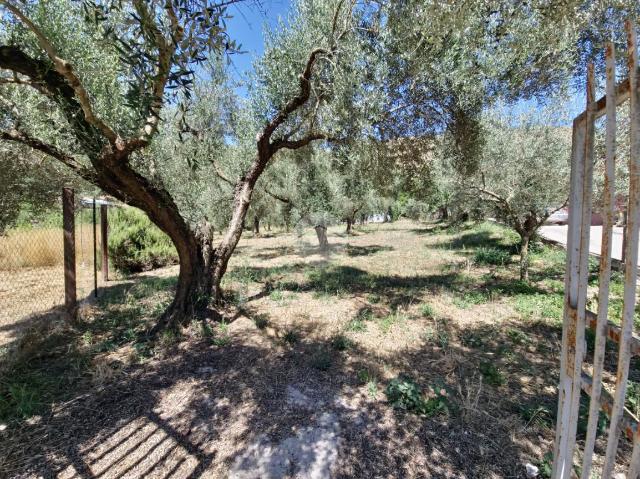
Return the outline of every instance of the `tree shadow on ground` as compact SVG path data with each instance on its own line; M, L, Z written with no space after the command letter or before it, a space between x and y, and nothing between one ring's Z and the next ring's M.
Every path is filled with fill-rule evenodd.
M559 330L540 323L514 327L515 332L485 325L457 330L441 318L433 323L448 334L446 341L425 335L417 345L383 356L352 341L343 349L331 338L319 339L302 324L299 339L290 344L253 326L247 318L229 333L229 341L220 347L207 339L190 339L166 346L157 356L120 369L108 361L105 366L113 372L97 383L94 366L74 367L69 359L69 345L75 341L43 343L40 357L24 365L29 371L58 379L71 375L65 398L52 398L30 419L14 419L0 439L0 471L9 478L20 475L103 477L234 477L241 478L312 477L419 477L513 477L523 475L522 464L535 456L542 430L547 438L549 424L530 424L522 405L543 406L553 411L554 396L548 391L557 383L556 355L559 344ZM384 400L385 372L390 366L412 376L423 387L439 379L449 387L450 414L425 417L394 409ZM66 333L66 339L81 338L91 326L82 324ZM410 280L384 280L380 284L408 285ZM498 380L506 371L514 386ZM496 370L480 368L481 364L493 364ZM505 391L521 391L512 397L505 397ZM51 368L59 360L67 369Z
M352 245L345 245L345 252L348 256L352 257L363 256L367 256L375 254L381 252L391 251L395 248L389 246L373 245L362 246Z

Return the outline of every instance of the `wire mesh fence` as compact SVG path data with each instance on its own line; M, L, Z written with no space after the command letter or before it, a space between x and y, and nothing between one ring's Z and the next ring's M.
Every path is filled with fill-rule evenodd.
M0 346L2 342L1 336L12 336L10 332L31 317L52 310L65 304L65 282L63 236L63 215L61 205L49 215L45 224L40 223L25 225L7 230L0 237ZM94 217L93 204L76 200L74 206L76 283L77 298L81 301L94 293L94 277L97 277L99 287L102 283L102 276L94 273L94 268L101 270L102 247L99 223L94 237ZM100 207L95 212L98 222L100 217Z

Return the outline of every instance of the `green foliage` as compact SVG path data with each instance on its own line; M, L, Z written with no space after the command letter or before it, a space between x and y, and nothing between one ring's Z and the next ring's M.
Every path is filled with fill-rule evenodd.
M454 305L462 309L468 309L475 305L482 304L488 302L490 298L485 292L472 290L466 290L459 293L455 296L452 301Z
M299 332L293 329L288 329L290 330L285 331L283 335L283 340L287 343L291 345L292 345L296 343L300 340L300 336Z
M526 318L531 319L547 319L561 322L563 309L563 298L562 294L556 293L534 293L532 294L517 294L514 298L514 305L516 310Z
M388 385L385 392L389 403L396 409L412 412L423 416L428 417L443 413L448 413L450 406L447 391L443 385L430 386L426 395L421 388L410 378L401 376L392 380Z
M503 266L507 264L511 261L511 256L509 252L499 248L481 247L474 252L474 263L481 265L494 265Z
M366 331L367 327L367 326L364 320L360 318L357 317L351 320L350 320L346 327L347 330L353 332L362 332Z
M531 405L526 405L521 408L521 416L527 425L534 425L540 427L553 428L553 417L554 413L547 407L545 405L535 404L529 404Z
M157 227L141 211L130 208L112 209L110 215L109 254L114 266L125 274L143 271L176 263L178 260L176 251L170 239Z
M499 368L494 362L486 361L482 361L479 366L479 370L486 382L491 385L496 386L500 386L505 383L505 378L503 372Z
M443 349L447 348L449 345L449 334L446 329L442 323L438 322L435 326L428 326L422 334L422 338L427 342L434 343L439 347Z
M541 477L547 479L551 477L553 470L553 452L546 452L542 459L538 464L539 469Z
M0 418L6 419L12 415L16 415L23 418L27 418L32 416L38 412L42 406L41 401L41 392L37 389L29 385L22 383L8 384L6 394L0 395Z
M420 307L420 311L422 315L423 316L429 318L435 318L436 314L434 309L432 305L428 303L423 303Z
M629 380L627 384L626 406L636 417L640 417L640 382Z
M258 329L264 329L268 326L269 322L269 319L267 315L263 314L254 314L252 318L255 324Z
M352 341L348 338L342 334L338 334L333 336L331 340L331 345L335 350L340 351L344 351L348 349L352 346Z
M274 289L269 295L269 299L275 302L280 302L284 300L284 293L280 290L278 289Z

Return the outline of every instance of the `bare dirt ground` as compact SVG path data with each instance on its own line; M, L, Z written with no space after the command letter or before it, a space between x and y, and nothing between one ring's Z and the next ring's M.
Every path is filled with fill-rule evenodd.
M283 233L242 240L225 284L234 295L226 313L227 322L203 333L195 323L180 338L167 336L150 353L145 345L125 338L146 310L160 311L170 297L170 282L147 275L114 287L114 299L96 307L110 312L85 311L85 325L61 326L47 334L47 342L58 336L79 338L64 354L79 358L69 372L68 358L63 367L54 352L29 362L22 374L33 374L38 363L47 377L63 383L68 394L42 401L36 412L8 420L0 434L0 477L314 478L525 478L524 464L530 462L544 469L552 444L560 333L558 320L537 312L526 315L514 302L529 299L527 291L514 294L515 268L473 265L462 233L441 231L434 227L404 221L391 224L366 226L347 238L338 227L330 230L331 251L319 254L310 233L302 238ZM409 376L429 395L443 396L446 408L424 416L392 408L384 389L395 378ZM106 337L95 319L109 322L110 331L125 323L120 336ZM155 272L161 278L171 277L176 268ZM16 355L30 343L22 340ZM43 351L57 350L55 346L41 346Z

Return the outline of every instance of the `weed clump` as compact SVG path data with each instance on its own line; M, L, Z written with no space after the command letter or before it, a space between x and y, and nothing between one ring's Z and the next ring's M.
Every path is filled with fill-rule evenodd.
M507 264L511 261L511 256L509 252L503 249L492 247L479 247L474 254L474 263L480 265L490 265L503 266Z
M422 416L428 417L448 412L450 408L449 397L445 387L440 385L431 386L426 393L410 378L406 377L399 377L392 380L387 387L385 392L389 403L395 408L418 414Z

